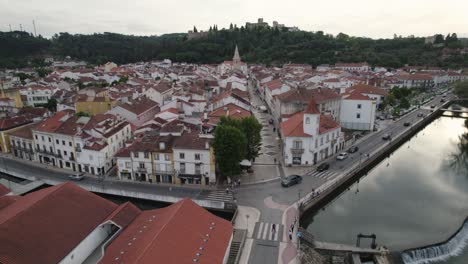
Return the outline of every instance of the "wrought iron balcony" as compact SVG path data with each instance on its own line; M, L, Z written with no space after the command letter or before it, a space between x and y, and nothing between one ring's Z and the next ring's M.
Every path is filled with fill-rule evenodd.
M304 148L291 148L291 153L294 154L303 154L304 152Z

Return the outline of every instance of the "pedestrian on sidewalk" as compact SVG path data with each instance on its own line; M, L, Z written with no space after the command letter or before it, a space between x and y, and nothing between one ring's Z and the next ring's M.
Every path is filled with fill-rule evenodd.
M288 232L289 239L292 240L292 233L290 229Z
M276 225L274 224L272 224L272 231L273 233L276 232Z
M237 181L238 188L240 186L241 182L240 177Z

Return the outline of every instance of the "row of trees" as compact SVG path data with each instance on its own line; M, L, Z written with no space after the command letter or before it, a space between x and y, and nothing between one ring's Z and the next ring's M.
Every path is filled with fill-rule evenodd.
M245 159L252 161L259 155L261 144L261 133L262 126L254 116L241 119L235 119L228 117L222 117L215 131L215 137L213 145L218 168L224 176L230 176L240 174L240 162Z
M87 35L63 33L57 34L50 40L40 37L36 37L24 32L0 32L0 67L19 67L27 64L26 58L33 58L43 55L69 56L96 64L101 64L111 60L117 63L127 63L168 58L174 61L182 61L196 63L218 63L232 57L234 46L238 44L242 59L250 63L262 63L270 65L278 65L290 62L316 65L328 63L345 62L359 62L366 61L374 65L393 67L399 67L406 64L435 66L456 68L463 67L468 67L468 55L453 54L449 59L442 59L442 49L425 43L425 39L413 37L388 39L374 39L349 36L341 33L335 37L321 31L315 32L290 32L285 29L271 28L254 28L250 29L234 26L219 30L216 25L211 28L206 37L187 40L187 34L183 33L158 36L137 36L108 33ZM462 44L454 33L443 39L448 44L461 46Z

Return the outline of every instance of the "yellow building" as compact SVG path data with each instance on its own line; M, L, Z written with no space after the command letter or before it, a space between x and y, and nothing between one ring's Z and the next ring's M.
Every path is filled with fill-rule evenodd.
M7 153L11 152L9 134L19 129L28 124L32 123L31 119L24 116L14 116L16 117L12 117L0 119L0 152Z
M117 103L117 102L118 101L112 100L108 97L81 97L76 101L75 105L75 109L77 113L80 112L88 113L92 115L101 114L102 114L112 109Z
M23 104L20 93L18 88L11 88L9 89L1 89L0 98L9 98L14 100L15 102L15 107L18 108L22 108L23 106Z

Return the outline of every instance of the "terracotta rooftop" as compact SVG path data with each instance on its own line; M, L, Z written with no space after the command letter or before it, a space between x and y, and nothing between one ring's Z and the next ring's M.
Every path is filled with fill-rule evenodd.
M232 235L233 228L231 223L212 214L189 199L184 199L170 206L160 209L144 211L111 242L106 249L105 257L99 262L105 264L132 263L146 264L158 262L168 264L193 264L195 259L200 263L222 263Z
M58 263L69 253L93 230L116 209L118 206L71 183L65 183L37 191L18 198L15 202L0 210L0 240L2 245L0 249L0 263L5 264L34 263L41 264Z

